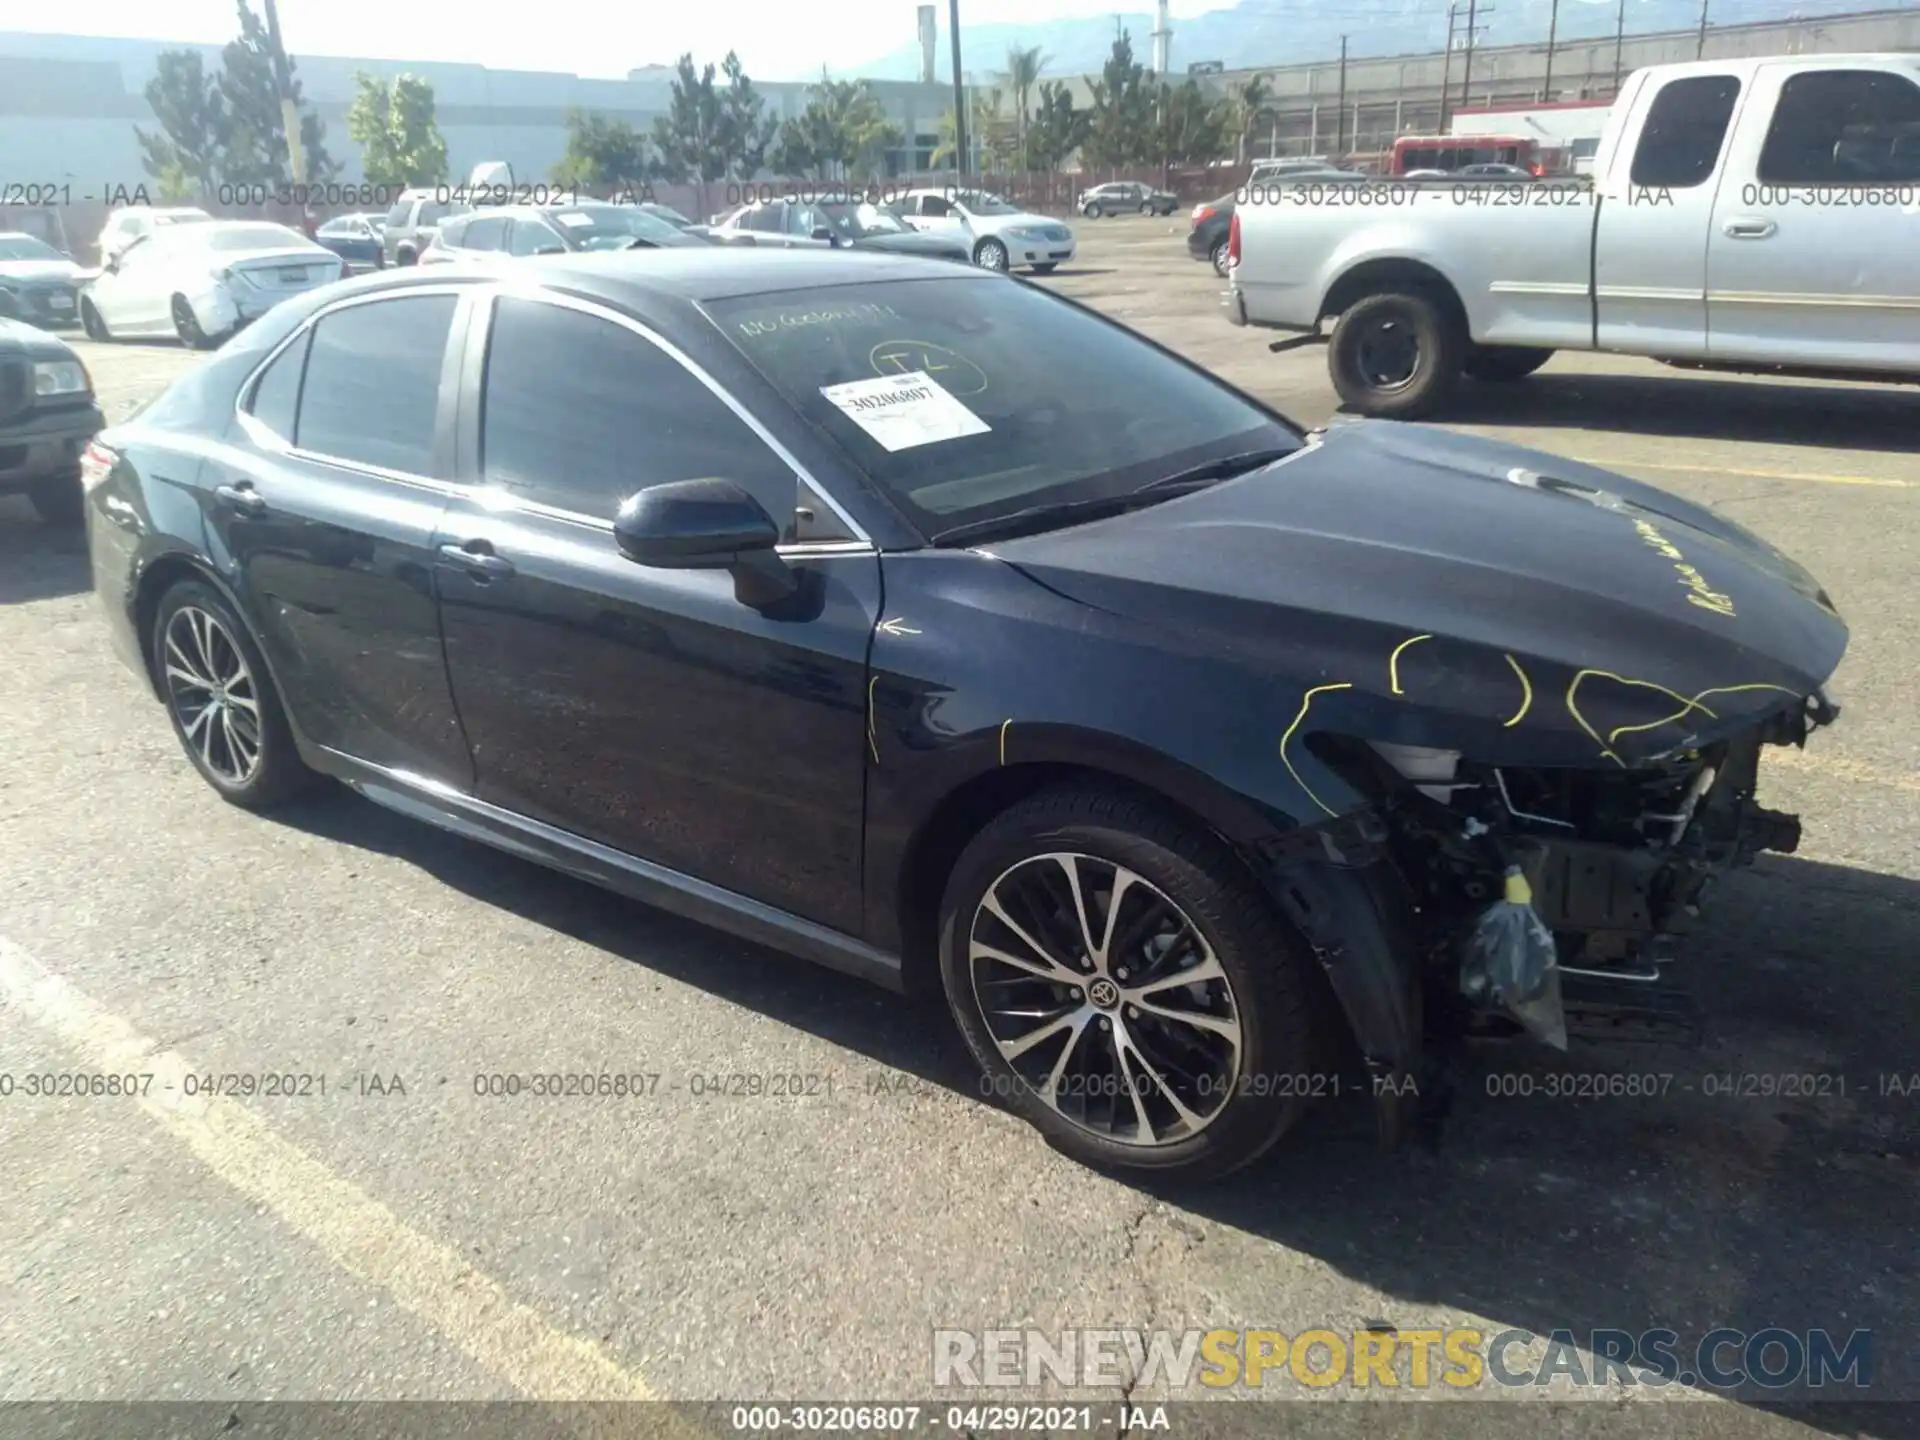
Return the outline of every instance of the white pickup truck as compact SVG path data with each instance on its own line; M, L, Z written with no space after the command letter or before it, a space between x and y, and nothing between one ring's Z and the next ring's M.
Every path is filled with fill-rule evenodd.
M1697 368L1870 380L1920 380L1920 55L1890 53L1737 59L1650 67L1631 74L1608 118L1590 178L1527 181L1294 179L1249 188L1238 202L1229 237L1231 322L1295 332L1272 349L1326 341L1332 381L1348 408L1369 415L1412 420L1439 409L1464 375L1488 383L1522 379L1560 349L1630 353Z

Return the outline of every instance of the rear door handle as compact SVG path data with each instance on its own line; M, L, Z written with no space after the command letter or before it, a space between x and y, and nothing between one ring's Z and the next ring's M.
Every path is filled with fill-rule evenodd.
M267 509L266 500L260 495L250 481L242 481L234 484L224 484L216 487L215 494L221 500L248 515L259 515Z
M438 553L442 559L481 581L509 577L515 573L515 567L510 561L494 553L489 542L478 540L461 544L449 542L438 546Z
M1758 218L1741 218L1729 220L1724 227L1724 233L1731 238L1768 238L1776 232L1777 226L1774 221Z

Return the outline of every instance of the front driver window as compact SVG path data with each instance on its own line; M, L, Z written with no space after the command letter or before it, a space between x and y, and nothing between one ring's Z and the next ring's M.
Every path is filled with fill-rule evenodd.
M603 317L540 301L504 298L497 302L489 343L482 408L482 467L487 483L537 503L609 521L624 500L648 485L709 476L731 480L755 496L784 531L792 527L797 480L790 468L719 398L679 362L634 331Z

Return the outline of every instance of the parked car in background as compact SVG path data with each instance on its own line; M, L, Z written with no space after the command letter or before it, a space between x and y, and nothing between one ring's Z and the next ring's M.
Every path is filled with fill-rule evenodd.
M415 263L431 241L433 229L444 219L471 213L473 207L463 202L438 200L433 189L418 189L405 192L386 215L381 237L384 265L407 266Z
M19 321L0 318L0 494L26 494L42 518L52 523L77 522L81 512L80 464L84 448L104 424L85 365L62 339Z
M138 240L163 228L211 221L213 217L206 210L196 207L169 207L131 206L114 210L108 217L97 243L98 257L102 266Z
M0 319L17 319L42 328L75 325L78 320L78 295L84 271L71 258L40 239L22 232L0 232Z
M797 248L844 248L912 254L972 263L973 251L961 236L917 231L890 208L865 202L780 199L741 207L708 233L719 243Z
M1503 179L1512 180L1529 180L1535 178L1535 173L1523 166L1498 162L1478 162L1461 167L1450 173L1461 178Z
M1136 182L1112 182L1093 187L1082 194L1079 207L1082 214L1090 218L1127 213L1170 215L1179 207L1179 198L1170 192Z
M995 271L1028 266L1036 273L1048 273L1075 255L1074 231L1061 221L1021 209L988 192L927 188L910 191L890 208L916 230L959 239L968 246L975 264Z
M594 201L568 205L488 207L441 221L420 258L421 264L440 264L501 255L520 257L581 251L702 245L710 243L637 208Z
M1231 222L1236 202L1236 193L1230 193L1217 199L1195 206L1191 216L1191 226L1187 239L1187 248L1192 259L1209 262L1218 275L1224 278L1228 273L1228 244Z
M211 221L156 230L127 248L87 286L80 299L81 320L89 337L98 340L171 335L192 348L208 349L287 298L341 279L346 269L341 257L287 226L257 221Z
M1248 179L1248 185L1264 184L1280 180L1306 176L1349 173L1325 157L1289 157L1261 160L1254 163Z
M1381 207L1368 187L1331 186L1325 203L1299 206L1251 192L1235 213L1229 321L1291 332L1281 345L1327 342L1330 377L1347 408L1386 419L1422 419L1441 409L1463 378L1496 385L1523 381L1560 350L1637 355L1692 369L1891 382L1920 380L1920 255L1914 215L1896 203L1920 185L1920 66L1909 52L1741 57L1649 67L1631 74L1609 114L1591 180L1479 182L1490 198L1534 203ZM1821 194L1848 196L1853 203L1809 203Z
M356 214L337 217L320 225L313 235L317 243L339 255L347 264L349 271L354 273L384 267L385 258L382 237L386 217L375 214Z

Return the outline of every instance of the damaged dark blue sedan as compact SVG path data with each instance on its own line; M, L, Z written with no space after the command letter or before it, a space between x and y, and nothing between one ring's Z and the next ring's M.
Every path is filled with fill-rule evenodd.
M1012 278L902 256L698 249L536 258L510 275L414 270L344 282L278 306L138 417L101 435L84 463L93 570L120 646L162 704L190 762L226 800L265 808L331 776L376 801L766 944L898 988L943 991L984 1081L1064 1151L1099 1166L1218 1175L1264 1153L1340 1075L1358 1077L1389 1139L1405 1133L1436 1064L1469 1032L1565 1044L1587 1014L1630 1012L1717 873L1797 842L1799 822L1755 803L1761 757L1833 719L1824 689L1848 638L1829 596L1792 560L1717 514L1624 478L1508 445L1382 422L1311 432L1098 314Z

